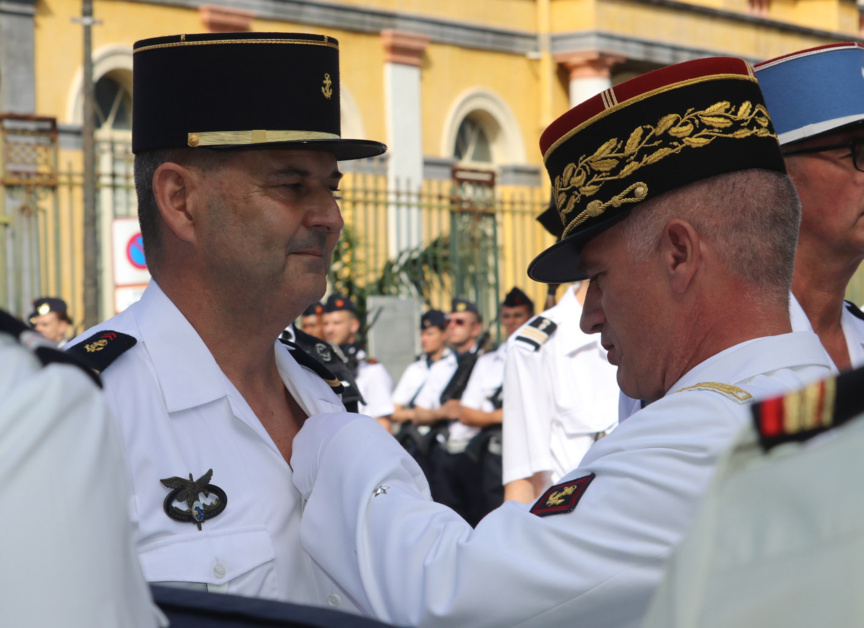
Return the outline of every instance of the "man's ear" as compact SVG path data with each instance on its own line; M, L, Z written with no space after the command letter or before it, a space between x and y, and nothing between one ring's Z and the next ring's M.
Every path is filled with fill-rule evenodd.
M357 333L359 331L360 325L360 321L356 317L352 317L351 320L350 326L350 330L352 335Z
M190 169L174 162L166 162L159 166L154 174L153 183L154 196L161 216L167 227L179 240L192 244L196 241L194 203L201 196L197 194L200 176Z
M664 227L660 245L662 262L670 282L670 286L675 293L682 294L687 290L699 269L702 262L701 239L699 235L689 222L679 219L671 219Z

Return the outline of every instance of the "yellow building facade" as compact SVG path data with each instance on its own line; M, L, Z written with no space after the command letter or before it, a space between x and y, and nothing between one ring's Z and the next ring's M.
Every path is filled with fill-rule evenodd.
M537 145L542 129L569 107L619 81L671 63L712 55L737 55L753 62L812 46L861 38L861 9L851 0L341 0L249 0L211 4L197 0L94 0L93 77L96 84L100 319L107 318L133 300L147 278L136 266L130 142L132 46L137 39L169 34L217 31L295 31L325 33L340 40L344 136L383 140L391 149L383 159L347 164L343 206L353 245L341 253L343 278L365 290L419 296L440 307L456 292L476 299L490 317L504 292L517 284L542 304L545 288L526 279L526 263L552 240L533 219L548 203L548 185ZM4 149L0 161L3 188L0 200L0 306L25 316L34 297L49 294L66 298L76 323L83 319L82 136L83 36L80 2L71 0L0 0L0 111ZM412 273L428 275L420 283Z

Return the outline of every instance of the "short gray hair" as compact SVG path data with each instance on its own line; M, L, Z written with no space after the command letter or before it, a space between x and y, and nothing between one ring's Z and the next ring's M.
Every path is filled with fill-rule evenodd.
M635 209L622 225L629 253L634 261L644 261L657 246L663 229L669 220L677 218L688 221L702 237L713 244L718 255L729 271L745 282L760 289L768 296L775 297L782 303L788 303L801 217L801 205L795 188L788 176L772 171L753 169L723 174L693 183L665 194L654 202L649 202Z
M156 170L164 163L171 162L208 171L224 164L229 159L227 155L214 150L198 149L168 149L143 152L135 155L134 164L134 178L138 204L138 216L148 269L154 275L158 270L162 245L161 230L161 219L153 188L153 180Z

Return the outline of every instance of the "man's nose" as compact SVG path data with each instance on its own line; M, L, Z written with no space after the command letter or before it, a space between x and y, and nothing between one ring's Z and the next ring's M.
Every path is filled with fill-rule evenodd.
M590 282L587 291L580 321L580 327L583 332L587 334L600 333L605 323L605 316L600 303L600 293L594 282Z

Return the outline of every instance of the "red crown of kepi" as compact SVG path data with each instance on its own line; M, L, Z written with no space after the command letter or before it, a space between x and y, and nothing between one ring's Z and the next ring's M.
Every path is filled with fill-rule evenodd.
M551 124L542 135L540 145L553 188L553 199L563 226L562 240L540 254L529 266L528 273L533 280L548 283L562 283L586 278L579 267L581 249L590 239L625 218L640 203L699 180L734 171L756 168L786 172L778 142L751 66L741 59L721 57L685 62L643 75L610 88L573 108Z

